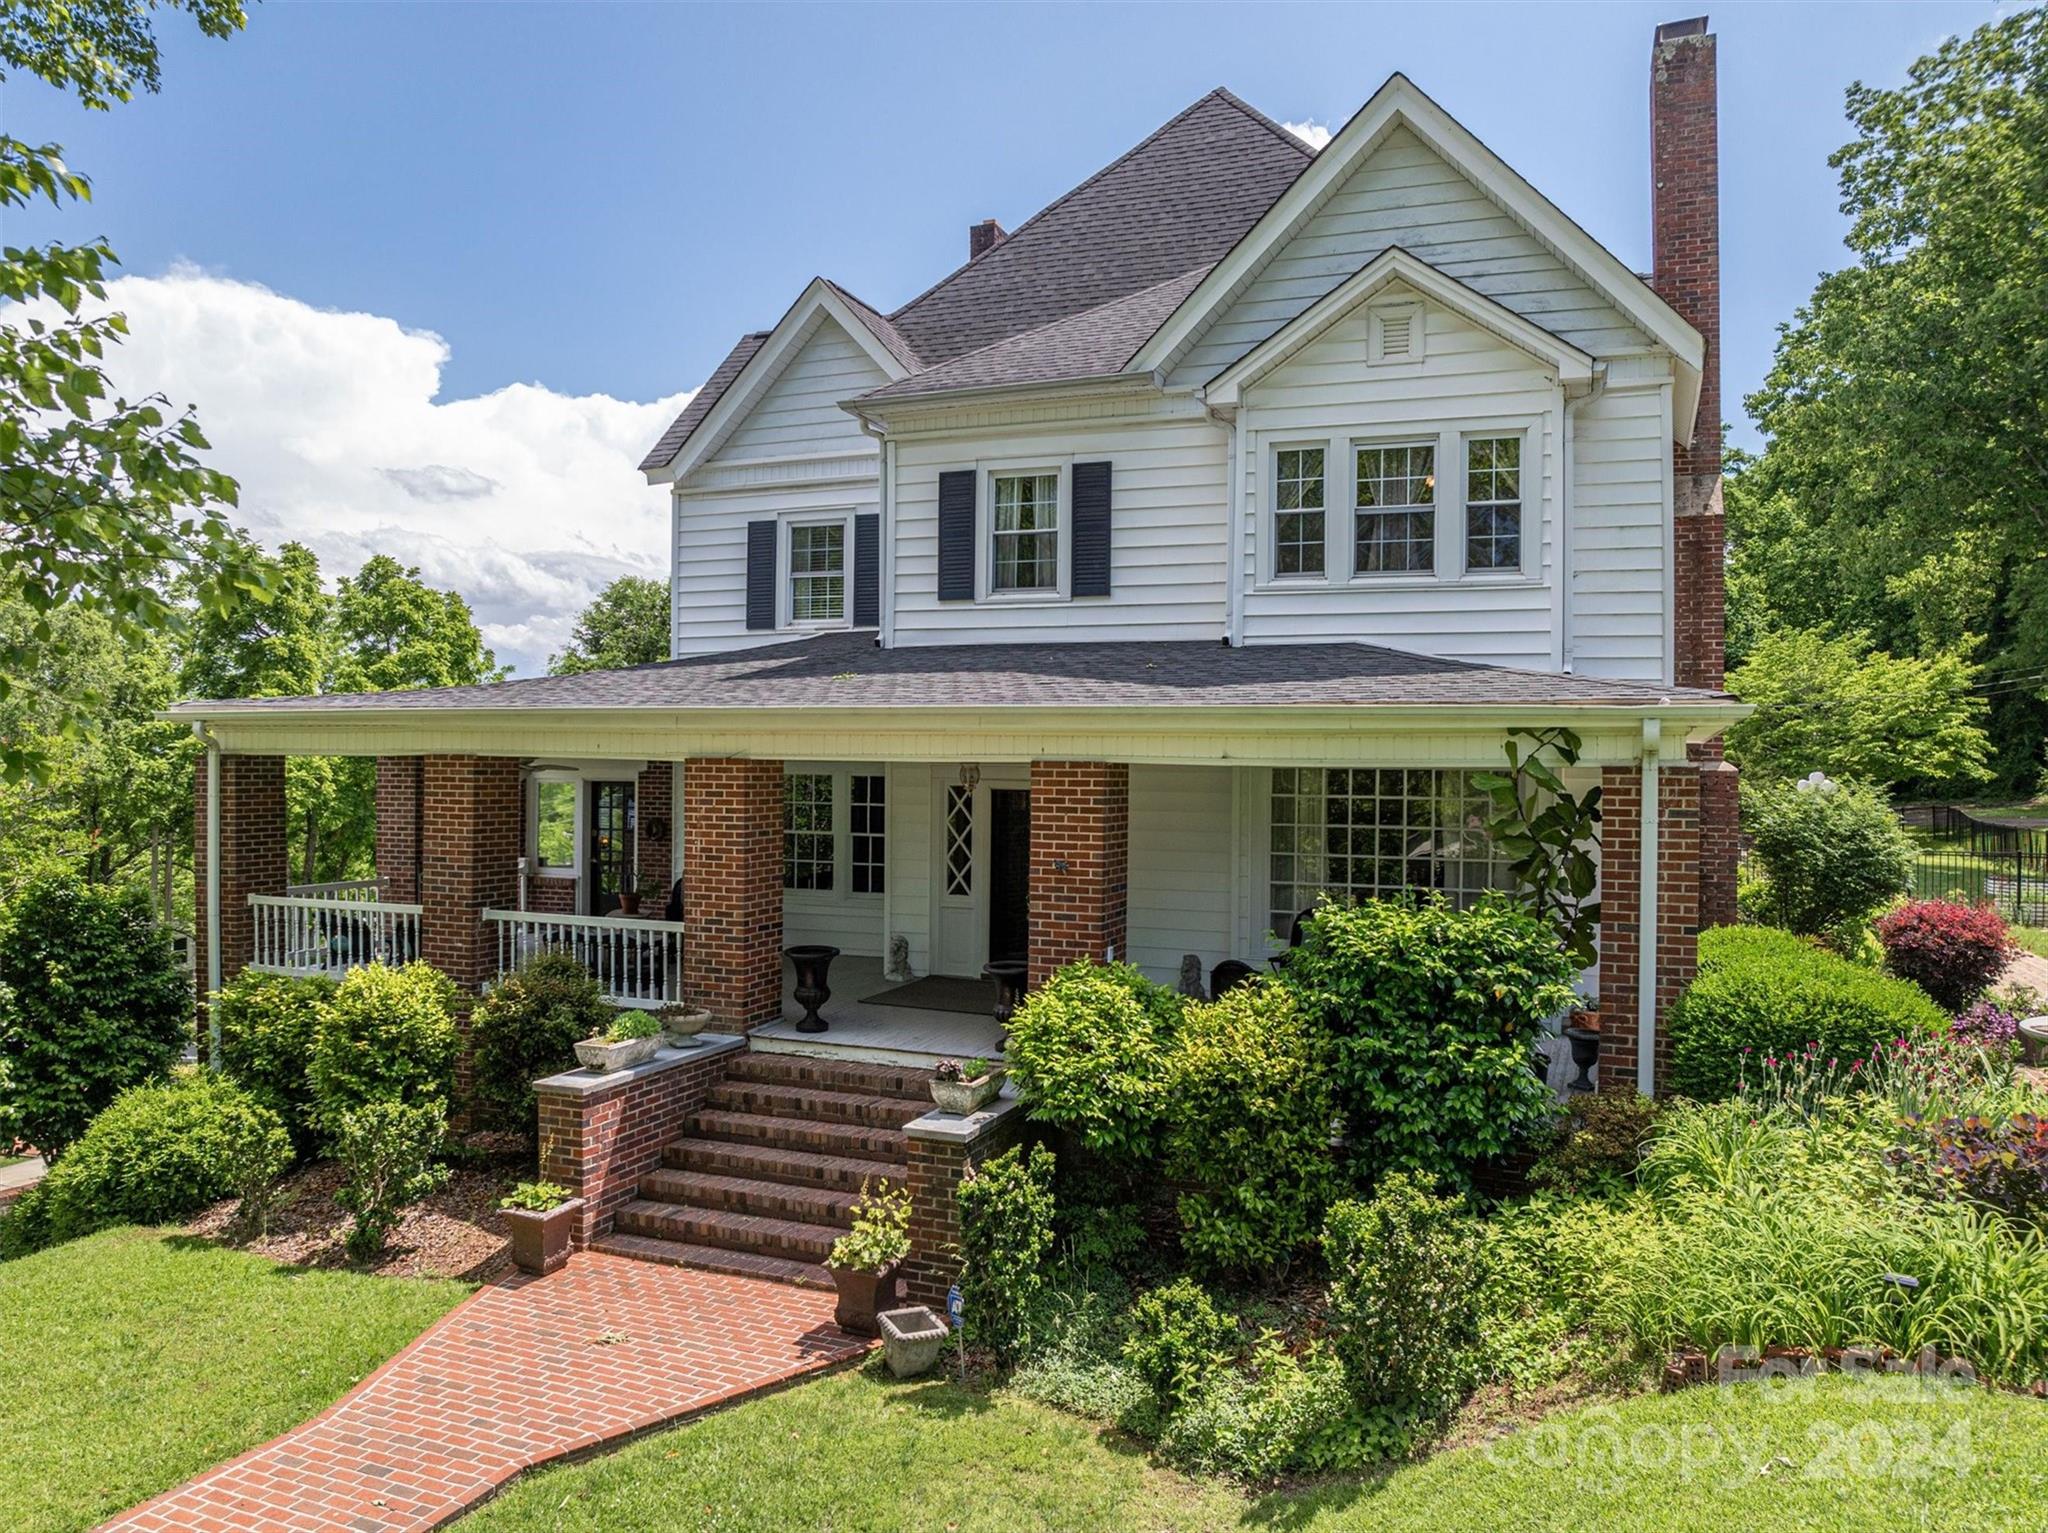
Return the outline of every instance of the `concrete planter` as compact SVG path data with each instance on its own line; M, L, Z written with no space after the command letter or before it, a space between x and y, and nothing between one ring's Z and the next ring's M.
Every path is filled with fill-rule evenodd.
M916 1306L879 1313L877 1320L884 1344L885 1358L892 1375L898 1378L910 1378L923 1374L935 1364L949 1334L947 1324L928 1307Z
M510 1209L501 1210L510 1234L512 1260L519 1270L538 1275L552 1273L565 1264L569 1254L571 1235L584 1202L579 1196L544 1212Z
M2018 1023L2019 1038L2024 1050L2027 1063L2037 1066L2048 1065L2048 1015L2025 1018Z
M999 1068L975 1080L951 1081L931 1080L930 1087L933 1102L942 1111L962 1116L976 1112L999 1094L1005 1072Z
M686 1048L697 1046L697 1037L714 1020L709 1010L675 1007L662 1010L661 1017L665 1033L672 1046Z
M601 1039L586 1039L577 1041L574 1046L576 1057L584 1068L594 1073L610 1073L642 1064L653 1058L661 1042L660 1035L614 1042Z

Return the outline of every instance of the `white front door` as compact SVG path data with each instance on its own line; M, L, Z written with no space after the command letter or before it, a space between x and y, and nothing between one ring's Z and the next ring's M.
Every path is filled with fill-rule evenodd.
M962 783L960 771L934 768L937 790L934 796L933 945L931 973L978 978L989 959L990 792L992 788L1029 788L1027 765L985 767L971 786Z

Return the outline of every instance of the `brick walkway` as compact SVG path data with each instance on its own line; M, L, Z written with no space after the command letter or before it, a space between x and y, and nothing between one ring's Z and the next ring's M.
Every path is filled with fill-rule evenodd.
M528 1467L604 1444L858 1356L867 1344L832 1325L833 1296L779 1284L667 1267L594 1253L578 1253L562 1271L543 1279L513 1278L484 1289L446 1316L326 1412L277 1439L111 1521L106 1528L212 1533L259 1529L385 1533L441 1527Z

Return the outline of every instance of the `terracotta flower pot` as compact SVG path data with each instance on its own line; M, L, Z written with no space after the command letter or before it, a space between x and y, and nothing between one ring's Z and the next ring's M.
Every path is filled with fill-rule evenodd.
M511 1256L516 1267L525 1272L543 1276L558 1270L568 1259L571 1236L584 1202L579 1196L544 1212L510 1209L502 1210L510 1234Z
M842 1329L854 1334L872 1337L879 1335L877 1315L880 1307L894 1302L896 1277L902 1263L893 1262L879 1271L828 1266L838 1291L835 1321Z

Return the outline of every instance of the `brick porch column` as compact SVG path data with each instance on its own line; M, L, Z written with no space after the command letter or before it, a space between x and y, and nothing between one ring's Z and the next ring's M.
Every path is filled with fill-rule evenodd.
M220 794L220 981L229 984L253 957L254 924L248 902L250 894L282 895L287 884L285 758L276 756L221 755L216 757L222 774ZM195 774L195 969L203 1016L209 959L208 856L209 851L207 758L200 759Z
M1599 989L1602 1037L1597 1083L1602 1091L1637 1090L1637 998L1641 941L1642 776L1639 767L1606 767L1603 772ZM1701 908L1701 860L1700 769L1690 765L1666 764L1659 771L1659 854L1657 928L1653 949L1656 972L1655 1082L1660 1095L1666 1088L1670 1044L1663 1020L1696 970Z
M649 763L638 775L636 786L636 854L639 876L643 882L651 880L659 884L663 901L671 883L672 852L676 831L674 820L674 763L662 761ZM643 914L659 918L662 913L658 900L652 909L643 908Z
M1125 957L1128 874L1128 766L1120 763L1036 761L1031 765L1028 979L1035 986L1060 966L1078 959L1106 960Z
M780 1017L782 1002L782 891L784 772L780 760L695 758L684 761L684 846L685 994L691 1003L712 1012L722 1030L742 1031Z
M485 931L481 915L486 908L512 909L516 897L516 868L523 819L518 760L509 757L431 756L419 758L423 812L420 825L421 958L449 976L464 993L472 995L496 973L495 933Z
M424 805L423 757L379 757L376 762L374 860L382 898L399 903L418 903L422 864L421 819Z

